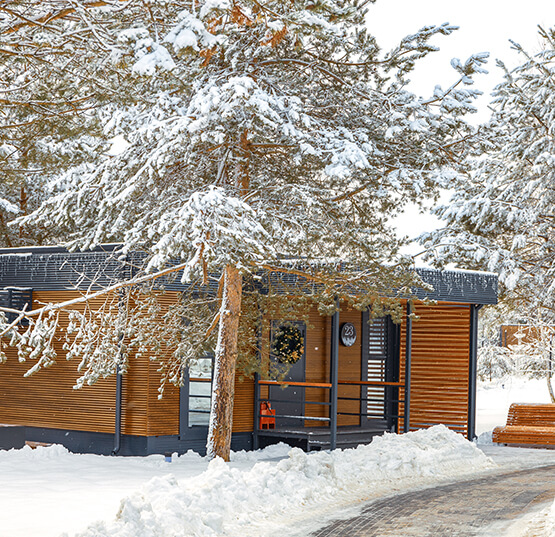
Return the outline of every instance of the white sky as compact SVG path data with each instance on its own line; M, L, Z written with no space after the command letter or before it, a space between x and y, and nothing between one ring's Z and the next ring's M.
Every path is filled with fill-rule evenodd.
M538 24L547 28L555 25L555 0L529 0L525 2L513 0L379 0L369 7L368 22L369 30L376 38L383 50L389 50L404 36L415 32L423 26L440 24L448 22L461 28L450 36L437 36L432 43L441 49L418 64L412 76L412 91L425 96L431 93L437 83L446 89L455 79L456 73L451 69L450 60L455 57L464 62L472 53L491 52L488 67L489 74L476 77L474 87L486 93L479 102L480 111L476 116L476 122L484 121L488 117L487 105L489 101L489 94L495 85L501 81L502 75L494 60L498 58L510 67L520 63L515 52L511 48L509 38L519 43L531 53L541 49L537 31ZM401 232L414 237L437 226L437 220L430 215L421 215L413 208L396 221ZM420 251L417 246L411 253Z

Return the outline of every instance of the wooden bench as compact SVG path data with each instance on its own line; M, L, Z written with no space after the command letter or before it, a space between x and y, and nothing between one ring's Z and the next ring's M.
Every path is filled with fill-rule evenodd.
M507 421L507 425L503 427L496 427L493 431L492 440L496 443L533 445L544 446L555 446L555 404L533 404L515 403L510 406Z
M30 447L31 449L35 449L38 447L48 447L52 446L52 444L38 441L25 441L25 445Z

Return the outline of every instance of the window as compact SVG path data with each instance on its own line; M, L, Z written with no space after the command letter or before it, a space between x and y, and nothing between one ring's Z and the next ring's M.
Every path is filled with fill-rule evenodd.
M213 372L213 357L209 356L198 359L189 366L189 388L188 411L188 426L208 426L210 414L212 384Z
M0 290L0 306L2 307L19 310L25 309L29 312L32 308L32 288L7 287ZM5 313L8 323L13 322L18 316L14 313ZM28 320L24 319L19 323L24 326L28 325Z

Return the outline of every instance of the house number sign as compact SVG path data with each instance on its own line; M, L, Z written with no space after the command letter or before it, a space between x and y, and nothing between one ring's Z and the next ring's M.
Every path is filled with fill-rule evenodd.
M341 343L345 346L349 347L355 344L357 337L355 326L351 323L345 323L341 326L340 337Z

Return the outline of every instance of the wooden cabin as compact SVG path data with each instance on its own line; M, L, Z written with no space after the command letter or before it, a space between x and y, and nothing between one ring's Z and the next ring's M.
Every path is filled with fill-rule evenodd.
M267 319L268 330L262 334L261 355L273 347L272 339L284 323L302 337L298 355L284 380L274 381L237 375L233 421L232 449L250 449L280 441L310 449L342 447L370 441L373 436L388 431L406 431L442 423L472 439L475 428L476 358L478 311L481 306L497 302L497 276L477 272L419 269L422 279L433 286L433 291L416 290L418 299L432 299L433 303L414 301L404 306L418 315L415 321L406 315L401 325L386 317L369 322L368 313L345 309L330 317L323 317L314 309L308 312L308 322L295 319ZM64 360L63 340L55 341L59 351L56 365L27 378L22 377L30 364L19 364L15 350L7 348L7 362L0 365L0 424L24 426L26 441L64 444L70 451L106 454L137 455L169 452L204 451L207 432L211 381L211 357L201 357L182 388L167 387L163 399L158 399L159 375L156 364L144 357L133 360L126 375L113 377L81 390L74 390L77 363ZM34 308L44 303L59 302L77 296L93 282L99 287L122 275L121 263L112 254L113 247L107 246L92 252L72 253L58 247L37 247L0 250L0 304L18 306L27 303ZM169 302L179 299L181 283L173 282L168 285L163 299Z
M509 324L511 325L501 325L499 331L499 345L506 348L522 344L532 343L536 341L539 341L544 337L549 334L555 333L555 326L551 325Z

